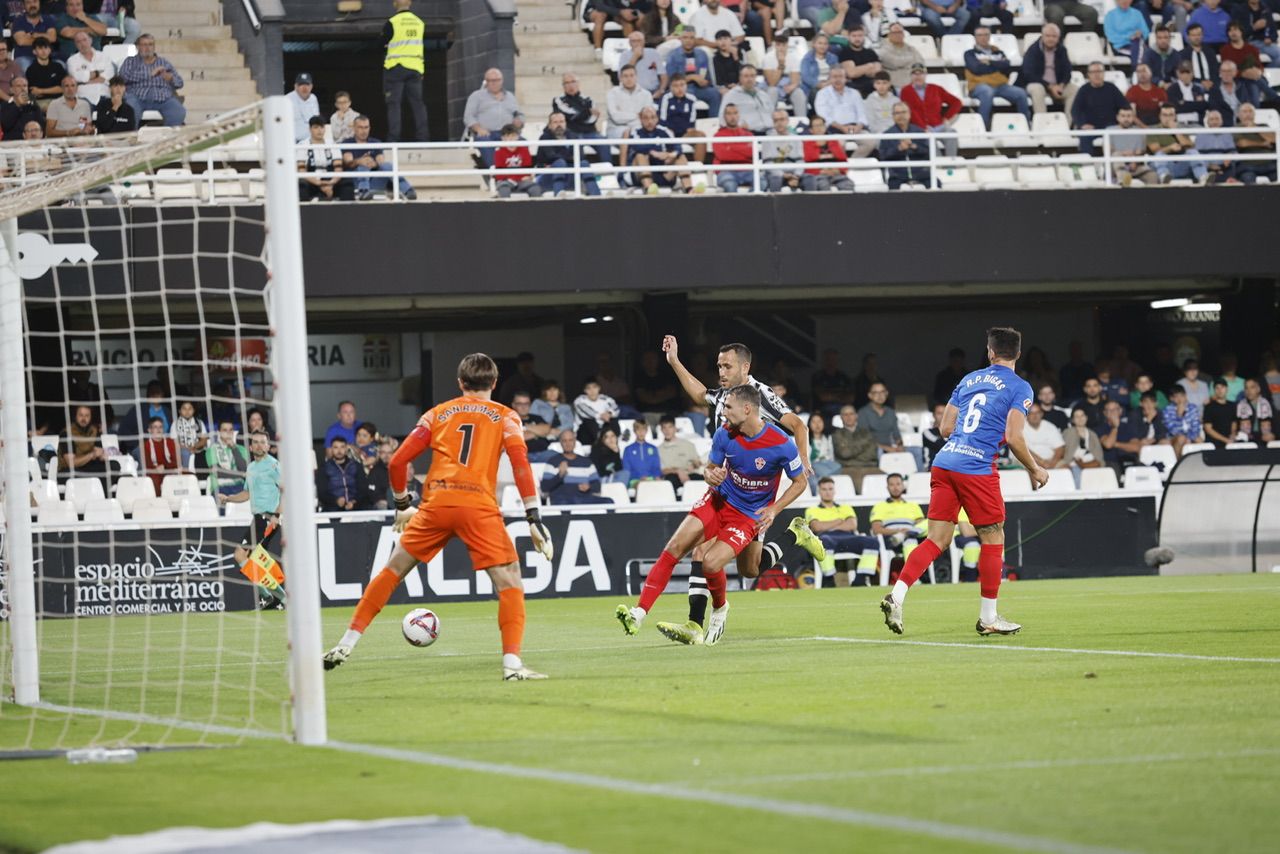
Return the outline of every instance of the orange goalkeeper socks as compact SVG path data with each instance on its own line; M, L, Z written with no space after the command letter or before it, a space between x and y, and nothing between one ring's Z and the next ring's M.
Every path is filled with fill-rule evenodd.
M520 655L525 623L525 609L524 592L522 587L511 587L498 592L499 603L498 620L502 638L503 654Z
M400 576L387 566L369 584L357 606L349 626L351 630L363 633L372 621L384 607L401 580Z

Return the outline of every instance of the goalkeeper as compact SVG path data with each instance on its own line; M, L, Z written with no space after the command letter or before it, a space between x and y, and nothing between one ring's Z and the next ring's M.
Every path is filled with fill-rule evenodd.
M498 621L502 639L503 680L543 679L547 677L525 667L520 656L525 620L525 606L520 563L495 498L499 457L505 448L523 501L533 546L549 560L554 556L549 534L539 517L537 492L528 461L520 415L491 399L498 377L496 364L484 353L475 353L462 358L457 374L461 395L426 412L391 458L389 475L396 506L394 530L403 533L388 563L366 588L343 638L324 657L325 670L344 664L372 620L377 616L405 575L419 563L427 563L456 535L466 544L474 569L488 573L499 600ZM419 508L412 507L407 490L407 467L414 458L428 449L433 453Z

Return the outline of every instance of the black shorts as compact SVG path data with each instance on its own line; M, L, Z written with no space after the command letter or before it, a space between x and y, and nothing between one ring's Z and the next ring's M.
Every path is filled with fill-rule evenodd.
M272 514L262 513L253 516L249 527L241 542L241 546L246 549L250 549L259 544L268 552L274 555L278 554L275 547L280 537L281 526Z

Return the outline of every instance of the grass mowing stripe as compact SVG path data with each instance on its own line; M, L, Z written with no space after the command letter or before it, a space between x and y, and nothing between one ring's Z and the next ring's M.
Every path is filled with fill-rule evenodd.
M778 639L782 640L883 645L904 645L951 648L984 649L994 649L1012 651L1153 658L1240 663L1280 664L1280 658L1227 656L1220 656L1180 653L1098 649L1002 645L997 642L989 643L976 643L854 638L830 636L815 636L806 638Z
M209 733L246 738L254 738L287 741L291 738L290 734L207 723L196 721L105 709L95 709L41 702L30 705L30 708L62 713L86 715L101 718L150 724L205 733Z
M769 799L661 783L648 783L584 773L472 760L434 753L330 740L326 748L438 767L580 786L622 793L698 802L800 818L812 818L843 824L899 831L949 840L1052 854L1128 854L1121 849L1084 845L1058 840L1001 831L818 804Z

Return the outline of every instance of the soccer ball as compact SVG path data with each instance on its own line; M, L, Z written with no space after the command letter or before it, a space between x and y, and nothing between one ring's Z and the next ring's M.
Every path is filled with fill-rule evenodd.
M413 610L406 614L402 621L402 632L407 642L416 647L427 647L434 643L440 632L440 620L433 611L423 608Z

